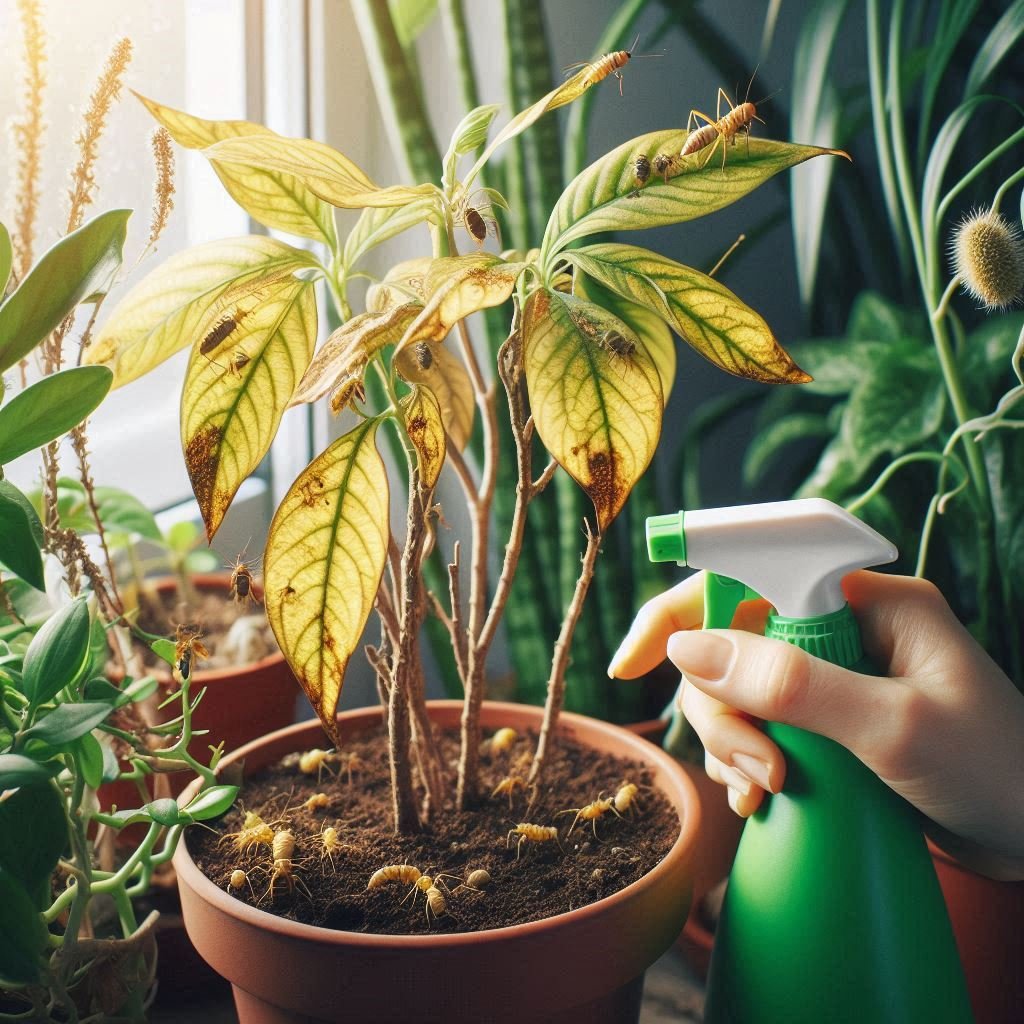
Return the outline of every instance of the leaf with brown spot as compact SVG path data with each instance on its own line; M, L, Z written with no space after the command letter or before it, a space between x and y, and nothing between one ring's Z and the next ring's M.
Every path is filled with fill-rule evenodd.
M524 366L531 408L538 433L548 451L593 499L602 532L614 520L635 484L649 464L659 439L664 405L659 373L642 339L629 326L600 307L569 295L541 289L531 293L523 312L522 330Z
M385 565L389 535L388 481L385 467L374 442L379 418L364 421L330 445L298 477L282 501L271 523L264 558L264 598L267 616L282 651L324 727L337 746L335 715L346 668L369 616Z
M527 265L521 263L509 264L492 254L478 253L464 256L439 258L432 262L425 281L426 301L422 312L408 329L398 345L399 351L418 341L443 341L453 326L466 317L483 309L499 305L509 298L515 286L515 282Z
M315 402L344 382L361 380L370 358L383 347L398 340L423 307L418 303L408 303L377 314L365 313L354 316L330 335L310 364L291 399L291 406Z
M365 304L367 313L380 313L392 307L412 301L422 304L426 301L425 279L433 260L429 257L418 257L395 264L382 280L370 285L367 290Z
M436 398L426 386L414 385L410 393L400 400L407 433L417 452L419 473L428 489L432 489L436 483L444 463L446 451L445 431L440 407Z
M290 278L269 287L259 303L216 348L204 354L202 343L193 348L185 379L181 407L181 432L185 461L210 539L214 536L240 484L255 469L269 449L299 379L309 363L316 337L317 322L314 283Z
M475 411L474 393L468 373L460 358L451 352L443 345L430 344L429 351L431 358L428 366L423 366L416 356L415 347L409 348L396 354L393 361L394 368L406 382L425 386L437 400L444 429L457 449L462 452L468 442L472 433Z
M812 378L797 366L781 346L765 320L721 283L707 275L643 248L615 243L606 243L579 248L566 253L565 257L591 277L628 300L641 304L661 317L694 349L718 367L733 375L766 383L805 383Z

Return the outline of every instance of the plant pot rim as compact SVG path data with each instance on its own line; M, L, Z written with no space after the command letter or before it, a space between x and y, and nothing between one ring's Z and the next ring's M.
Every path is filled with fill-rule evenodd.
M671 757L656 746L617 725L569 712L562 712L559 723L577 726L589 731L628 738L627 745L635 748L632 756L663 772L662 786L671 780L688 813L680 820L680 832L669 851L656 866L639 879L615 893L578 909L520 924L479 931L423 935L401 935L343 931L297 922L254 908L223 891L201 872L189 853L183 836L175 853L173 863L180 879L219 911L249 926L272 930L285 937L343 948L348 947L422 950L434 947L459 947L472 944L497 944L554 928L565 927L603 913L648 888L655 887L672 872L671 863L690 856L697 841L700 822L700 801L693 783ZM321 730L318 720L297 723L254 740L223 758L220 768L243 759L265 744ZM534 712L539 724L542 708L509 702L485 701L484 708L499 712ZM362 718L380 719L380 708L370 706L339 713L339 723ZM436 700L426 702L429 711L461 715L462 700ZM194 780L177 799L182 807L195 795L201 780Z

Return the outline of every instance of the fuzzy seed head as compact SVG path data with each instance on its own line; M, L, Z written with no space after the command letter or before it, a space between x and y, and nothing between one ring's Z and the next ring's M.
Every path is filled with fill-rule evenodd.
M1020 297L1024 284L1024 241L1019 228L997 213L987 210L976 210L969 214L956 229L951 246L955 271L963 280L967 291L987 309L1002 309L1014 304Z

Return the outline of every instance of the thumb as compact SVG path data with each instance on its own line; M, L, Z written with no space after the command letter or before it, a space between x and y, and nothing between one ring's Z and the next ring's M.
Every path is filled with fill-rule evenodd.
M735 630L705 630L674 633L666 649L671 660L694 686L721 702L760 719L792 725L829 737L870 763L873 752L884 748L887 731L902 720L900 701L907 688L891 680L856 673L817 658L786 642Z

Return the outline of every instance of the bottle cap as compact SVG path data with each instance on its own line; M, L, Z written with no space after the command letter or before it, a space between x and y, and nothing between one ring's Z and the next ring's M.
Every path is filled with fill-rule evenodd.
M646 521L646 536L649 559L653 562L666 562L673 561L682 565L686 565L686 545L684 529L684 512L649 517Z

